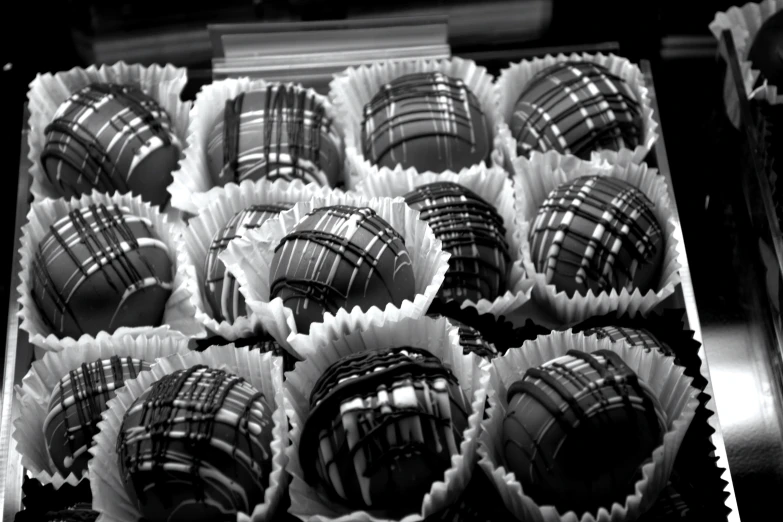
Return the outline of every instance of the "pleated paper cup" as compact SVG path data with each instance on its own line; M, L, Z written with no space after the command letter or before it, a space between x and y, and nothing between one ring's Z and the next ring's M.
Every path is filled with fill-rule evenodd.
M406 516L402 520L409 522L421 520L455 502L470 480L476 457L476 442L485 404L489 365L474 354L463 355L458 336L458 330L443 319L424 318L395 320L382 318L361 329L346 335L337 334L316 339L316 348L306 361L297 364L296 369L286 375L285 390L285 406L291 426L291 445L288 450L288 470L292 477L290 491L292 504L288 512L303 520L316 521L369 521L392 520L378 512L354 511L329 494L322 486L312 485L305 482L299 455L300 436L310 410L309 399L316 381L331 364L346 356L356 353L406 346L426 349L441 360L455 375L471 406L471 411L458 455L452 456L450 468L446 471L442 480L435 482L423 500L420 512Z
M506 292L493 300L482 299L477 302L467 300L463 302L462 307L475 307L482 313L490 313L497 316L510 314L528 301L532 291L532 280L526 278L525 270L523 265L522 246L528 239L523 235L517 220L512 183L504 170L499 167L486 168L482 166L476 169L459 173L446 172L439 174L428 172L420 174L413 169L403 169L399 166L393 170L384 170L373 176L366 177L356 188L357 192L368 197L401 197L418 187L432 183L448 181L467 187L495 208L503 220L511 261Z
M673 234L675 227L667 184L664 178L645 164L639 165L632 163L610 165L606 162L592 163L561 156L551 152L540 156L534 152L530 160L519 156L515 161L515 190L519 215L518 222L526 222L527 233L536 217L539 207L546 199L549 193L563 183L587 175L603 175L626 181L644 193L654 204L654 214L664 234L665 244L658 285L644 294L637 289L595 293L591 290L584 295L576 293L571 297L547 282L545 274L536 270L529 247L525 251L525 267L530 277L534 279L533 299L551 312L566 326L595 315L601 315L615 311L632 315L639 313L646 314L673 293L680 281L678 255L678 243ZM630 161L630 153L617 156Z
M239 348L229 345L209 348L205 351L174 355L158 360L150 371L141 372L137 378L128 382L108 404L109 408L103 413L95 443L90 451L93 455L89 467L93 500L93 509L102 514L98 520L102 522L135 522L141 518L138 508L130 498L124 487L118 463L117 440L125 413L135 400L140 396L154 383L166 375L198 365L224 370L243 378L264 395L273 413L272 468L263 503L256 506L251 513L237 513L237 522L262 522L273 519L288 484L288 476L285 470L287 460L285 449L288 445L288 424L282 400L283 374L281 358L247 348Z
M497 112L497 95L492 77L485 68L477 65L474 61L455 57L450 59L428 60L389 61L349 68L337 75L330 85L329 96L335 107L346 137L346 182L349 189L353 189L365 177L389 170L387 167L379 168L363 155L361 141L361 130L364 108L381 89L386 84L405 75L424 72L439 72L447 76L462 80L479 101L490 129L494 132L499 122L499 116ZM477 170L487 163L483 163L462 169L469 172ZM502 157L499 151L493 149L492 162Z
M742 76L743 85L748 99L764 101L771 105L783 104L783 93L778 90L777 86L769 84L765 79L761 84L757 85L760 72L748 58L751 47L759 30L764 22L783 8L783 0L764 0L758 3L747 3L742 6L734 6L724 12L718 12L708 27L716 39L720 40L722 32L728 29L732 35ZM727 115L734 126L739 128L740 122L740 109L738 96L731 71L727 69L725 77L723 92Z
M220 191L220 187L214 187L208 164L207 148L209 136L217 120L223 116L226 102L245 92L266 89L269 83L261 79L252 80L246 77L220 80L204 86L197 96L190 115L190 124L187 131L187 148L179 169L173 173L173 181L169 188L172 205L184 212L196 215L202 207L207 206ZM327 98L310 89L305 89L309 95L317 100L324 106L327 117L332 121L340 138L343 134L333 107Z
M235 214L253 205L304 202L315 197L322 197L336 190L311 184L306 185L298 180L290 183L282 180L270 181L263 179L256 181L246 180L237 185L233 183L210 192L211 201L200 209L196 217L190 220L184 231L179 254L180 263L185 267L186 282L196 319L210 331L228 340L234 340L251 336L263 331L263 326L258 316L251 312L247 316L239 317L233 322L216 320L208 302L204 297L205 264L213 238L220 232Z
M683 368L674 365L672 358L631 347L624 341L613 343L608 340L566 332L555 332L526 343L519 349L514 349L491 362L488 417L483 421L478 451L479 465L490 477L499 491L507 508L519 521L570 522L618 522L635 519L652 505L669 480L679 448L692 421L697 407L697 390L691 386L691 378L683 375ZM503 454L503 421L508 409L506 398L509 387L524 376L525 371L567 354L570 349L590 353L600 350L610 350L617 353L656 394L667 416L667 430L663 438L663 443L654 450L649 461L642 466L642 478L636 482L633 493L627 496L624 502L602 507L595 513L559 513L553 505L537 505L534 499L526 495L522 486L513 473L504 467Z
M44 434L44 423L48 412L51 396L60 380L71 372L80 368L82 364L108 359L113 356L134 358L153 363L158 358L188 351L188 341L184 336L163 338L146 335L114 337L104 332L92 339L69 347L59 352L47 352L42 359L35 361L20 385L15 388L21 406L14 416L12 436L22 457L22 466L43 484L51 484L58 489L64 484L76 485L82 478L87 477L87 471L81 477L71 473L67 476L62 476L50 459Z
M503 166L511 173L514 160L518 157L517 142L509 127L516 103L523 91L535 75L541 71L558 63L569 61L583 61L595 63L606 68L613 74L623 79L632 90L641 106L644 125L644 136L641 144L633 149L620 149L631 152L634 163L641 163L659 138L658 124L653 116L653 111L648 89L642 72L637 65L624 58L611 54L574 54L567 55L561 54L556 56L548 55L544 57L518 62L501 71L497 81L500 119L497 130L496 147L503 152ZM611 162L615 151L603 150L600 155Z
M243 238L233 240L219 256L240 284L240 292L245 296L248 309L259 317L265 330L276 339L280 345L299 359L309 356L314 343L318 338L331 336L334 332L345 332L358 329L385 316L391 319L424 316L443 282L448 266L449 254L441 250L441 241L437 239L429 226L419 218L419 213L406 205L402 199L380 198L369 199L353 194L330 193L325 197L314 198L309 201L296 204L291 210L280 213L277 218L268 219L259 229L250 230ZM389 304L382 310L375 306L363 311L358 305L351 310L341 308L336 314L324 313L322 322L312 323L308 334L298 332L292 311L284 306L282 298L270 299L270 269L274 256L274 249L302 218L314 209L334 205L345 205L370 208L402 235L411 260L414 274L416 295L412 301L406 299L399 307Z
M27 216L27 223L23 226L20 252L21 258L20 283L18 287L20 310L20 328L28 332L32 344L48 351L57 351L84 342L93 342L95 338L86 334L77 339L70 337L60 337L47 326L33 299L31 286L33 263L38 246L55 223L74 209L84 208L93 204L116 205L127 209L130 214L149 220L154 234L167 246L172 263L173 279L172 292L166 304L161 326L153 325L142 327L120 327L111 336L139 335L153 332L160 336L203 336L203 329L195 318L195 311L190 302L190 296L185 283L185 274L177 260L177 246L181 238L180 225L169 223L166 217L159 212L158 208L142 201L140 196L114 194L108 195L94 191L91 195L84 195L77 199L46 199L32 204Z
M29 170L32 177L31 191L36 202L46 198L58 198L62 196L49 180L40 161L40 157L46 142L45 129L51 123L58 108L72 95L81 89L93 83L108 83L137 86L159 103L168 114L171 120L175 136L179 142L180 150L184 149L189 121L190 102L180 101L180 95L187 82L187 70L169 64L164 66L156 65L146 66L119 62L112 65L91 66L86 69L76 67L68 71L40 74L31 82L27 96L29 111L28 156L31 166Z

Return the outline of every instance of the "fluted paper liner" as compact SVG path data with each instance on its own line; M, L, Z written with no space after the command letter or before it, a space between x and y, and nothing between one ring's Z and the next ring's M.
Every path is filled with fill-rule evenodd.
M506 506L519 521L570 522L618 522L635 519L651 506L668 482L680 445L696 412L698 391L691 386L691 378L684 375L682 368L674 365L672 358L631 347L624 341L613 343L608 340L565 331L553 333L525 343L520 349L514 349L493 360L490 371L490 378L488 418L483 421L478 452L480 460L479 465L491 478L500 492ZM654 391L667 415L668 425L662 444L653 451L651 458L642 468L642 478L636 482L633 494L628 495L623 504L615 503L611 506L602 507L595 513L576 513L572 511L560 515L552 505L540 506L525 493L515 475L504 467L502 456L502 425L508 406L506 399L507 391L512 383L522 378L526 370L566 354L571 349L590 353L599 350L610 350L619 354L623 359Z
M462 303L463 307L473 306L481 313L490 313L496 316L509 314L520 307L529 300L532 290L532 281L526 278L522 258L522 244L528 240L522 234L517 221L512 183L501 167L486 167L481 165L476 169L456 174L450 171L439 174L430 172L420 174L414 169L403 169L399 166L392 170L386 169L375 175L366 177L356 188L357 192L368 197L400 197L420 186L436 182L453 182L464 186L473 191L496 209L503 220L511 259L508 275L507 291L494 300L481 299L477 303L467 300Z
M142 200L140 196L114 194L109 195L93 191L93 193L69 200L61 199L46 199L32 204L27 216L27 223L23 226L20 252L21 258L20 283L18 287L20 310L20 328L28 332L31 343L47 351L58 351L82 342L93 342L95 338L86 334L77 339L70 337L59 337L45 324L31 294L31 282L33 262L38 246L53 224L73 210L95 204L116 205L127 208L131 214L148 219L155 235L167 245L172 262L173 280L173 290L166 304L161 327L151 325L143 327L123 327L116 329L112 336L137 335L152 332L159 336L202 335L203 329L195 319L193 309L185 282L185 275L177 260L177 243L182 240L178 223L172 224L154 207Z
M209 348L203 352L190 352L159 359L150 371L141 372L137 378L128 382L108 404L109 408L103 413L94 445L90 450L93 456L89 466L93 499L93 509L101 513L99 522L135 522L141 518L137 508L126 491L121 478L116 447L119 432L125 413L135 400L156 381L168 374L200 364L232 373L242 377L263 394L273 412L272 469L264 496L264 502L256 506L252 513L237 513L237 522L263 522L273 517L287 486L288 477L285 471L287 457L284 450L288 445L288 424L282 402L283 374L281 358L247 348L239 348L230 345Z
M783 92L779 92L777 86L769 84L766 80L760 85L756 86L760 73L747 58L756 35L764 22L777 12L783 9L783 0L764 0L758 3L747 3L740 7L734 6L724 12L718 12L708 27L716 39L720 41L722 32L729 29L732 35L742 76L742 80L748 99L765 101L771 105L783 104ZM727 115L734 126L739 128L740 122L740 109L737 90L733 81L731 70L727 69L723 89L724 99Z
M265 89L269 83L263 80L244 77L220 80L204 86L197 95L190 116L190 124L187 130L187 147L179 169L173 173L173 181L169 188L172 206L194 215L213 200L214 194L220 192L221 187L214 187L208 166L207 145L208 139L217 119L223 114L226 102L245 92ZM305 89L310 95L322 103L328 116L333 122L338 134L342 137L343 133L333 107L327 98L310 89Z
M248 309L259 317L265 330L286 349L299 358L308 356L316 339L337 332L347 332L378 320L385 315L392 319L423 316L439 290L448 268L449 254L441 250L441 241L437 239L429 226L419 218L419 212L408 207L401 198L377 198L369 199L350 193L341 194L335 192L297 204L291 210L280 213L277 218L268 219L260 228L251 230L242 238L233 240L219 256L240 284L240 292L245 296ZM341 204L371 208L404 237L414 273L416 294L413 301L407 299L398 307L390 303L382 310L374 306L364 311L358 305L351 310L341 308L336 314L324 313L322 322L312 322L308 335L298 332L292 311L284 306L281 298L270 299L270 268L274 255L274 249L305 215L316 208Z
M644 125L644 136L641 143L632 150L625 148L620 150L631 152L634 163L641 163L659 138L658 125L654 117L649 92L640 68L627 59L611 54L574 54L567 55L561 54L555 56L549 55L512 64L501 71L497 81L500 119L498 126L495 145L503 154L503 165L511 172L512 165L517 156L517 143L509 127L514 108L522 92L535 74L558 63L577 60L595 63L606 68L615 75L623 79L631 88L641 106ZM600 151L610 162L614 151Z
M112 65L91 66L86 69L77 67L61 72L40 74L31 82L27 96L28 100L30 130L28 136L30 167L29 171L33 179L31 189L35 202L47 198L59 198L61 195L49 181L40 161L40 156L46 142L45 129L52 121L57 110L72 94L92 83L109 83L138 86L148 95L157 101L170 117L174 133L184 150L189 120L190 102L180 101L180 95L187 82L187 70L170 64L163 66L157 65L145 66L120 62Z
M189 221L184 231L178 255L181 265L185 267L186 282L196 319L209 330L228 340L234 340L254 335L263 330L261 320L248 309L249 315L237 318L234 322L216 320L208 302L204 297L205 261L215 234L222 230L228 222L236 213L253 205L304 201L330 193L332 189L311 184L306 185L298 180L290 183L283 180L270 181L262 179L257 181L246 180L237 185L233 183L210 192L211 200L208 204L200 209L197 216Z
M529 243L525 252L525 265L527 272L535 281L533 299L549 309L566 325L581 321L591 316L604 314L614 311L634 315L638 313L645 314L673 293L679 282L678 242L673 236L675 227L666 180L645 164L638 165L630 162L631 158L628 152L618 155L620 162L612 166L606 162L598 163L585 162L572 157L564 157L552 152L542 155L534 152L530 160L520 156L514 162L516 166L514 176L517 210L521 213L517 221L526 223L525 235L534 221L539 207L545 200L550 192L566 181L572 180L584 175L605 175L626 181L644 193L654 204L654 213L664 235L664 254L660 268L659 284L653 289L643 294L637 289L595 293L591 290L584 295L576 293L571 298L564 292L558 291L554 285L546 283L545 275L537 271L532 261Z
M372 322L361 330L344 335L321 337L316 340L316 348L306 361L297 364L296 369L286 375L285 390L285 406L291 426L291 445L288 450L288 470L292 477L290 489L291 505L289 512L303 520L316 521L338 520L342 522L391 520L376 512L355 511L327 493L323 487L310 485L304 481L299 455L300 436L309 411L309 398L319 376L332 364L341 358L359 352L406 346L426 349L439 358L456 376L472 408L460 447L460 454L451 457L451 467L446 471L442 480L435 482L423 500L420 512L406 516L402 520L409 522L421 520L456 501L470 480L476 457L475 453L480 421L483 417L489 366L474 354L464 355L459 344L458 329L450 325L447 320L427 318L395 320L383 316L378 322Z
M104 332L92 339L69 347L59 352L47 352L42 359L36 361L15 390L21 406L14 416L12 436L22 457L22 466L43 484L51 484L58 489L64 484L76 485L83 477L71 473L67 476L62 476L49 458L44 432L44 422L47 415L51 396L58 382L71 371L78 369L82 364L107 359L113 356L130 357L153 363L158 358L188 351L188 341L184 336L163 338L147 335L114 337Z
M345 133L346 143L346 184L350 190L367 176L390 170L386 167L379 168L364 157L361 144L361 129L364 107L380 91L383 86L397 78L410 74L424 72L439 72L451 77L461 79L477 98L480 103L489 127L494 134L500 120L497 110L497 95L492 76L487 71L485 67L478 66L474 61L455 57L450 59L434 60L421 60L389 61L349 68L334 77L330 85L329 97L333 102ZM491 163L502 157L499 151L493 149ZM482 163L461 170L471 172L487 164Z

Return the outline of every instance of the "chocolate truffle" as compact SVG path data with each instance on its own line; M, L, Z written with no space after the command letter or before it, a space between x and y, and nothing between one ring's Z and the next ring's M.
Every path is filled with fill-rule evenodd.
M75 93L58 108L52 121L45 129L46 142L40 158L43 169L54 188L64 197L76 197L96 190L106 193L134 193L154 205L164 205L169 199L167 188L172 180L171 172L175 169L180 158L181 146L174 133L169 116L159 104L135 86L96 83L85 87Z
M635 481L641 478L641 468L660 444L667 429L666 415L653 391L616 353L601 349L592 354L571 350L566 355L526 371L524 377L510 386L508 393L508 412L503 423L503 450L507 467L521 484L524 492L540 505L554 505L561 515L574 510L578 517L587 512L595 514L600 506L609 509L613 502L623 504L626 496L633 493Z
M115 396L116 390L124 386L126 380L133 379L142 371L149 370L151 365L144 361L128 357L113 357L83 364L63 377L53 390L43 428L48 452L52 461L61 475L66 476L73 472L79 478L85 470L91 457L88 452L94 435L98 432L97 426L109 400Z
M335 314L341 308L351 311L356 305L365 311L374 306L383 309L389 304L399 307L405 299L412 301L416 294L414 273L411 260L402 236L371 209L339 205L317 208L306 215L276 247L271 267L270 299L281 297L285 306L292 310L298 331L307 334L312 322L322 321L324 312Z
M599 339L608 338L613 342L624 340L631 346L642 348L647 352L654 350L665 356L673 356L674 352L669 346L655 338L647 329L641 328L632 328L617 326L604 326L587 329L583 332L585 336L596 335Z
M419 348L400 347L356 353L340 359L329 367L315 383L310 398L310 414L305 422L299 448L305 479L311 485L321 484L344 503L356 509L378 510L395 519L419 511L424 496L450 466L452 456L458 454L470 409L470 405L453 373L428 351Z
M270 83L265 89L240 93L237 97L226 102L224 111L213 124L207 143L208 167L214 186L223 186L228 183L265 178L271 180L300 180L306 183L314 182L324 186L336 186L341 180L344 153L342 140L323 104L312 92L298 85Z
M626 182L615 178L598 176L583 176L564 183L550 193L539 209L529 235L531 257L537 271L545 275L548 283L571 296L577 293L584 295L590 290L595 293L637 289L643 293L655 288L665 248L665 239L660 225L656 220L653 203L640 191Z
M493 133L479 101L461 79L453 78L438 72L424 72L402 76L383 86L364 108L361 139L362 154L372 163L380 167L395 168L398 164L405 168L413 167L422 172L428 171L439 172L450 170L456 172L462 169L489 160L493 141Z
M779 96L783 90L783 9L766 20L759 30L754 39L747 58L751 63L753 68L761 72L759 81L767 80L772 85L777 86Z
M245 316L247 312L244 298L239 290L239 286L233 274L227 270L224 264L217 256L227 248L230 241L244 236L247 230L258 228L265 222L279 213L293 207L294 203L279 203L277 204L255 205L236 213L228 222L223 229L217 232L212 240L205 263L204 297L212 312L212 316L219 321L226 321L233 323L238 317Z
M232 345L237 348L247 347L251 350L258 350L262 353L271 352L274 356L282 358L284 372L292 371L298 359L286 350L275 340L268 334L264 333L260 333L252 336L233 340L229 340L217 335L204 338L191 338L188 343L188 349L196 351L203 351L212 346L225 346Z
M590 159L591 152L605 149L618 151L622 148L633 149L642 143L644 138L644 125L642 108L630 86L621 78L613 74L603 66L590 62L571 61L558 63L537 73L524 88L515 105L510 123L510 129L517 142L518 154L528 156L534 150L542 152L553 150L563 154L572 154L583 159Z
M458 327L459 333L459 342L463 349L464 354L474 353L480 357L491 359L498 355L498 351L494 344L486 341L479 331L472 327L452 318L448 318L449 322ZM431 317L438 318L443 316L437 314L427 314Z
M272 412L265 397L241 377L200 365L164 376L134 401L125 414L118 436L117 449L121 479L131 500L138 508L142 518L151 522L196 521L235 521L238 512L250 514L256 505L263 503L271 471Z
M95 335L102 330L111 333L120 327L159 326L161 322L166 304L172 290L172 265L168 246L157 238L148 219L132 215L127 208L100 204L74 210L51 226L49 232L38 245L31 269L31 294L44 322L57 337L79 338L82 334Z
M505 238L506 231L503 220L494 207L466 187L453 182L438 182L420 186L404 196L407 205L421 212L420 217L430 225L436 237L442 241L442 249L450 253L449 268L438 296L445 300L470 301L476 302L481 299L494 300L506 291L508 270L510 262L509 248Z

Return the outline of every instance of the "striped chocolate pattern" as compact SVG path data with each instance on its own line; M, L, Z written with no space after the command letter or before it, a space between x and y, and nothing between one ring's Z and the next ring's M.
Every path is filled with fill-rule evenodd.
M165 306L172 289L172 268L168 246L152 233L150 220L129 214L128 208L99 204L74 210L51 226L49 232L38 245L31 269L31 293L44 322L56 335L77 338L83 334L95 335L101 331L112 332L120 326L156 326L160 324Z
M230 219L223 229L217 232L211 242L205 262L205 270L204 292L205 298L211 309L213 317L219 321L227 321L233 323L239 317L245 316L247 312L244 299L239 290L239 286L233 274L227 270L224 264L218 257L220 253L226 249L230 241L244 236L247 230L258 228L265 222L279 213L293 207L294 203L280 203L276 204L254 205L238 212Z
M404 168L414 167L420 171L441 172L447 170L457 171L489 159L493 137L479 101L461 79L453 78L438 72L410 73L383 86L364 108L361 142L362 153L375 165L393 168L400 164Z
M422 500L434 481L441 480L453 454L458 454L470 409L469 404L454 375L430 352L419 348L402 347L385 350L360 352L343 358L330 366L316 382L310 397L310 414L305 423L300 444L300 457L307 481L312 484L320 482L342 501L358 509L380 510L395 518L419 510Z
M295 226L291 233L282 239L276 248L270 271L270 299L281 297L285 306L292 310L299 333L308 333L311 323L321 321L325 312L336 313L341 308L352 309L357 305L364 311L375 305L383 310L388 304L399 306L406 299L413 301L416 293L412 263L403 239L391 226L371 209L338 205L314 209Z
M571 295L578 293L585 294L590 289L595 293L638 289L643 293L655 286L664 248L664 235L653 211L654 205L642 192L625 182L615 178L596 176L584 176L564 183L550 193L539 209L530 232L530 252L536 270L546 275L546 281Z
M543 152L554 150L564 154L571 154L588 160L592 151L607 149L616 151L623 147L633 149L643 141L644 127L641 107L632 90L625 81L602 66L589 62L570 61L558 63L536 74L522 92L515 105L509 128L517 141L518 154L527 156L534 150Z
M659 341L652 333L645 329L641 328L633 328L618 326L602 326L584 330L584 335L595 335L600 339L608 337L613 342L624 340L631 346L642 348L646 352L650 352L654 350L666 356L673 356L674 353L669 346Z
M442 240L442 249L450 254L449 269L438 295L445 300L470 301L476 302L482 299L493 300L506 291L508 267L510 258L503 220L494 207L466 187L450 182L437 182L418 187L403 197L411 208L421 211L420 217L429 224L438 239Z
M91 456L88 452L94 435L98 432L97 426L108 401L115 396L116 390L124 386L126 380L135 378L139 372L150 369L150 364L142 360L126 357L113 357L82 364L79 368L71 371L60 380L51 396L47 415L42 426L50 457L60 473L65 476L72 472L79 477L87 468L87 464Z
M562 515L572 509L579 515L587 511L594 513L600 507L608 508L614 502L623 503L625 496L633 492L633 484L640 476L639 469L661 443L667 428L666 414L651 388L635 374L616 353L602 349L591 354L572 350L564 356L527 370L523 378L510 386L508 393L508 411L503 423L503 452L507 466L521 483L524 491L540 505L554 505Z
M256 504L263 503L271 469L272 412L264 396L243 379L229 373L199 365L164 376L133 402L125 414L117 440L117 450L122 480L130 497L137 505L143 518L152 521L191 520L195 521L234 520L237 512L251 513Z

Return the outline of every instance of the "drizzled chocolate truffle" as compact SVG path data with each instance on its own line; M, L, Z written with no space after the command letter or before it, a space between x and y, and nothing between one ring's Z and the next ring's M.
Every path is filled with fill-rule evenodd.
M642 328L633 328L618 326L598 326L583 331L585 336L596 335L599 339L608 338L613 342L624 340L630 345L640 348L648 352L654 350L665 356L671 356L675 355L673 350L666 344L656 339L654 335L646 329Z
M310 91L298 85L270 83L265 89L245 92L226 102L224 112L215 122L209 135L206 148L210 174L215 187L245 180L270 179L301 180L307 183L314 182L324 186L335 186L340 183L343 164L343 141L326 112L323 102Z
M222 229L216 233L211 242L205 264L204 296L212 312L212 316L219 321L227 321L233 323L239 317L247 315L245 300L239 290L239 286L233 274L226 269L225 265L218 257L227 247L231 240L243 237L247 230L258 228L265 222L279 213L293 207L294 203L278 203L276 204L254 205L235 214Z
M383 167L395 168L398 164L405 168L413 167L421 172L428 171L439 172L450 170L457 172L462 169L489 160L493 138L492 131L479 101L462 80L450 77L438 72L424 72L402 76L383 86L364 108L361 139L362 154L373 164Z
M565 154L571 154L589 160L591 152L605 149L617 151L623 148L633 149L643 142L644 126L642 108L633 91L625 81L602 66L591 62L570 61L558 63L541 71L535 75L521 93L515 105L509 126L517 144L518 154L526 156L533 150L544 152L552 150Z
M644 294L656 285L665 247L665 240L661 226L656 220L653 203L640 191L626 182L615 178L598 176L583 176L564 183L550 193L539 209L530 232L530 250L532 261L537 271L545 275L548 283L571 296L577 293L584 295L590 290L595 293L637 289Z
M449 317L447 320L459 328L459 341L465 355L470 353L474 353L480 357L491 359L498 355L498 351L496 347L485 339L478 330L457 320ZM439 314L428 314L428 316L435 318L444 317Z
M771 84L777 87L779 96L783 91L783 10L780 10L764 22L755 37L747 57L751 61L753 69L758 69L761 73L759 81L767 80Z
M420 186L404 196L407 205L421 212L420 217L430 225L436 237L442 241L442 249L450 253L449 268L438 294L443 300L470 301L476 302L481 299L494 300L506 291L508 270L510 262L509 248L505 238L506 231L502 218L492 206L468 188L453 182L438 182Z
M134 401L125 414L117 439L117 450L121 479L132 502L137 506L142 517L151 522L194 521L235 521L238 512L250 514L256 505L263 503L271 469L272 412L265 397L240 377L203 366L195 366L164 376Z
M413 300L416 294L413 266L402 236L371 209L339 205L317 208L308 213L276 247L270 270L270 298L280 297L286 307L292 310L298 331L307 334L311 323L321 321L325 312L336 314L341 307L351 311L357 305L364 311L374 306L383 309L389 304L400 306L404 300Z
M37 247L31 270L31 294L42 319L56 336L78 338L83 334L94 335L101 331L112 332L120 327L157 326L161 323L166 303L172 291L172 265L168 246L157 238L148 219L132 215L127 208L100 204L76 209L55 223Z
M169 197L167 187L172 181L171 173L176 167L180 157L181 145L174 134L169 115L155 100L135 86L95 83L80 89L61 105L56 112L53 120L45 129L46 142L40 157L43 169L54 188L64 197L74 197L97 190L106 193L135 193L154 205L164 205Z
M310 412L303 429L299 449L306 481L312 485L320 483L343 503L358 509L378 510L391 517L398 518L419 510L424 496L450 466L451 456L458 454L471 407L453 373L428 351L408 346L384 350L360 352L340 359L329 367L316 382L310 397Z
M508 412L503 424L503 448L507 468L514 473L526 494L540 505L554 505L562 515L572 510L579 516L586 512L595 513L600 506L609 509L613 502L623 504L626 496L633 493L635 483L641 476L641 466L651 458L654 449L660 445L667 428L666 414L651 388L614 352L602 349L591 354L572 350L564 356L527 371L522 379L511 385L508 392Z

